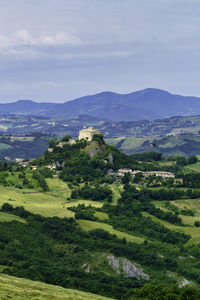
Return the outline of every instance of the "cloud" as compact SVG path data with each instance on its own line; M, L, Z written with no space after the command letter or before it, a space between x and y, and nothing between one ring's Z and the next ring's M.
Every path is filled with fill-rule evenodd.
M60 31L53 35L48 34L44 34L34 35L29 33L28 30L22 29L17 31L13 34L9 36L6 36L0 35L0 48L6 48L10 51L11 55L14 48L18 47L18 51L19 51L19 47L28 46L64 46L62 45L69 46L76 46L81 44L82 43L80 39L78 37L71 33L63 31ZM13 52L13 54L18 54L16 49L16 53Z
M18 30L20 31L16 31L15 35L16 39L13 40L14 44L16 42L22 43L26 43L31 44L33 43L33 39L32 38L27 30Z
M0 33L0 69L1 73L0 84L3 91L3 86L8 87L3 95L8 99L12 92L17 98L35 96L49 99L57 95L61 98L66 95L70 98L105 89L109 90L113 89L124 92L151 86L169 89L178 86L181 91L192 91L191 81L195 83L193 95L197 89L200 95L200 89L196 83L199 77L200 61L200 50L199 29L200 25L199 10L199 0L128 0L124 1L118 0L58 0L36 0L32 1L22 0L12 0L12 9L8 1L2 1L0 15L1 22ZM70 85L62 83L70 81ZM89 84L84 84L83 79Z
M63 31L59 32L54 36L52 36L48 35L40 37L36 42L36 45L72 45L78 45L82 44L81 40L76 36L68 32L61 32Z

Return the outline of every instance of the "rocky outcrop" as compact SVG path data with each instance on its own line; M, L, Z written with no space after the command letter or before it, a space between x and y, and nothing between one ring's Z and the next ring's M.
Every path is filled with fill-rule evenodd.
M85 273L91 273L91 269L89 265L87 264L85 264L81 267L84 269Z
M86 148L86 151L90 157L92 157L96 155L97 154L103 155L104 153L102 146L96 141L92 141Z
M139 280L140 279L144 279L148 280L149 279L149 275L145 273L144 272L142 268L138 264L130 262L129 260L122 258L118 258L110 254L106 256L107 259L109 264L117 274L121 274L125 276L126 277L135 277Z
M183 287L187 285L192 285L192 282L187 280L188 279L184 279L179 283L179 287Z

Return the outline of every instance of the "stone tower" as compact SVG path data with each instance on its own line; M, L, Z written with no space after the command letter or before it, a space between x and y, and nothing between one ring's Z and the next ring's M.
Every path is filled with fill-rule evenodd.
M78 140L84 139L90 141L92 141L94 135L97 134L101 134L101 132L93 127L88 127L90 128L83 129L79 131L79 135Z

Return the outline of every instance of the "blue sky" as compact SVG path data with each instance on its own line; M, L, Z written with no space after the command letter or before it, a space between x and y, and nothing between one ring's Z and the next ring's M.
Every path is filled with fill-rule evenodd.
M105 91L112 91L122 93L126 93L150 87L160 88L178 94L200 96L200 20L199 16L200 6L200 0L59 0L0 0L0 103L7 102L19 99L32 99L36 101L43 101L63 102L84 95Z

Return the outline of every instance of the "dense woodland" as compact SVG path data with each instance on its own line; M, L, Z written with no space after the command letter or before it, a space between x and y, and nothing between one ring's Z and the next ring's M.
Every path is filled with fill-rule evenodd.
M132 279L125 278L119 275L111 276L106 275L103 271L103 266L91 273L86 273L81 269L81 265L85 263L90 263L93 253L100 256L102 252L110 252L117 256L121 256L137 262L146 266L147 270L152 270L152 278L158 282L162 282L164 277L159 279L156 274L157 268L162 272L158 274L164 276L166 269L174 271L178 268L180 273L200 282L200 279L198 270L200 251L199 247L182 248L184 240L177 241L180 246L175 249L171 246L154 243L146 243L139 245L135 243L129 243L125 240L121 240L103 230L93 230L88 233L82 231L73 219L45 218L39 215L34 215L20 207L13 208L10 204L4 204L1 211L18 215L26 220L28 224L23 224L18 222L0 223L1 240L0 247L0 264L5 266L3 273L17 276L78 289L109 296L120 299L124 297L127 298L134 294L134 289L141 287L146 282L143 280ZM179 263L177 258L180 254L186 256L192 254L195 259ZM165 260L154 254L158 252L165 255ZM140 297L145 290L135 293ZM169 278L167 283L173 282ZM194 289L189 290L191 293Z

